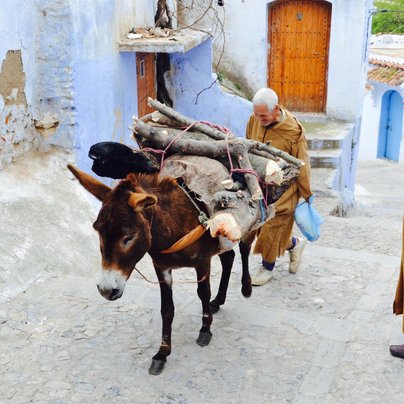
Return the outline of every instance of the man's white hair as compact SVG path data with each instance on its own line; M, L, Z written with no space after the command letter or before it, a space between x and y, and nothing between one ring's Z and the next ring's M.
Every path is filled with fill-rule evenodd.
M277 104L278 104L278 97L274 90L270 88L262 88L258 90L253 98L252 103L253 101L253 106L264 105L266 106L269 112L272 112Z

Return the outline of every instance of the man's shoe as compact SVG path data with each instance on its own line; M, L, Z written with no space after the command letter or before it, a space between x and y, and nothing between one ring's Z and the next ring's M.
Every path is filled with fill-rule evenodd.
M268 270L263 266L261 266L254 275L251 276L251 284L254 286L259 286L263 285L267 283L272 279L273 279L273 275L272 271Z
M402 358L404 359L404 345L391 345L389 349L390 349L390 351L391 355Z
M304 239L296 237L297 241L298 241L294 248L289 251L290 255L290 257L289 272L295 274L297 271L299 267L301 261L301 257L307 241Z

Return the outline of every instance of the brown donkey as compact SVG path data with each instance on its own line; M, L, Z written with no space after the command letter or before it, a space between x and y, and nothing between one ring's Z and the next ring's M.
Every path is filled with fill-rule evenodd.
M152 360L148 373L156 375L162 372L167 357L171 352L171 336L174 307L172 295L172 269L183 267L193 267L196 271L198 284L197 292L202 304L202 324L197 341L198 345L205 346L209 344L211 337L212 312L218 311L220 305L224 304L231 270L235 254L232 249L219 255L222 266L222 275L218 293L215 299L210 303L211 294L209 277L212 256L219 253L219 244L217 239L210 236L209 232L205 232L202 237L184 249L175 253L165 254L160 251L168 248L199 225L198 211L173 177L159 178L157 174L130 174L113 189L69 164L68 167L86 190L102 201L102 207L93 226L99 234L102 259L102 275L97 285L100 295L109 300L116 300L122 296L126 282L138 261L148 252L151 257L159 281L161 296L162 338L159 350ZM242 280L242 294L248 298L252 292L250 276L248 270L248 261L253 235L240 242L243 269Z

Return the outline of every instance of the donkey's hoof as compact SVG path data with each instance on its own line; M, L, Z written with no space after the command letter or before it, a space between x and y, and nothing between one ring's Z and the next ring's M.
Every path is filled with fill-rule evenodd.
M245 284L247 285L242 285L242 287L241 291L243 296L247 298L251 297L252 293L252 288L251 284Z
M165 363L165 361L161 360L153 359L148 371L150 375L160 375L163 370Z
M197 340L197 344L202 347L205 346L209 345L212 335L210 332L200 332Z

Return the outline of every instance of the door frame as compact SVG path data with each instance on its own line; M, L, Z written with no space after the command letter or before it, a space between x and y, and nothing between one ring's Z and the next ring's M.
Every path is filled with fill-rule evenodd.
M403 126L403 99L400 93L395 90L388 90L383 94L381 102L379 128L378 137L377 158L383 158L399 162L401 144L403 136L402 132ZM387 155L388 151L388 143L393 141L399 139L397 151L392 155ZM397 121L391 122L392 113L398 111L399 118ZM390 130L393 124L393 130L389 133L389 128ZM396 98L397 95L400 98Z
M136 52L136 67L137 101L138 113L139 117L143 116L155 110L147 105L147 98L150 97L154 99L156 98L157 88L156 65L156 54L152 53ZM141 90L142 92L144 86L145 95L141 94ZM146 100L146 103L143 101Z

